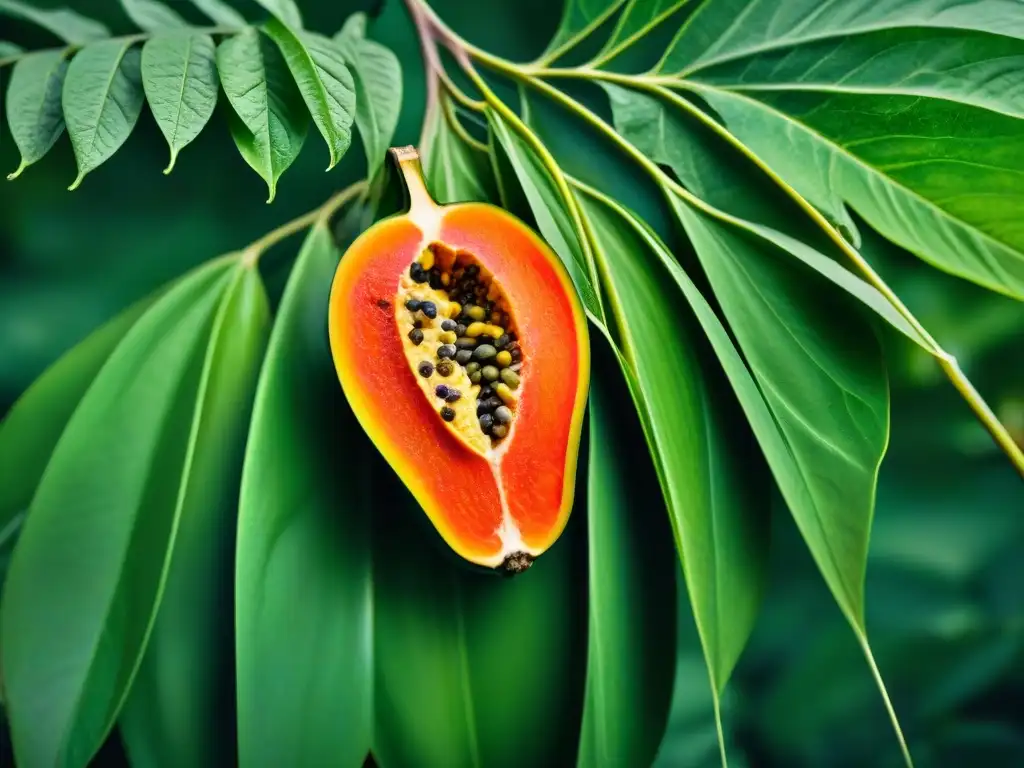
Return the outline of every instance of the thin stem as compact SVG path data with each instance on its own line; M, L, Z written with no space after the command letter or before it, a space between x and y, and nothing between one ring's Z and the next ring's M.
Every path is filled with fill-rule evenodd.
M366 179L352 184L331 197L322 205L278 227L247 246L241 253L241 261L248 267L256 266L262 254L278 243L312 226L324 223L340 208L365 189L367 185Z
M902 755L908 768L913 768L914 764L894 708L866 637L861 631L855 630L858 639L872 674L880 693L898 740Z
M0 67L17 62L21 59L32 54L42 52L51 52L65 50L69 55L85 46L81 44L68 44L41 49L29 50L6 57L0 58ZM211 26L207 27L189 27L188 31L213 35L224 35L235 34L243 30L240 28L222 26ZM132 43L149 39L155 32L140 32L127 35L102 39L94 42L107 42L112 41Z
M436 73L447 93L463 106L471 110L479 112L483 112L486 107L486 102L470 98L450 77L443 67Z
M464 142L475 149L484 152L488 152L489 148L486 144L473 137L462 124L455 112L450 99L442 98L442 108L445 119L451 129Z

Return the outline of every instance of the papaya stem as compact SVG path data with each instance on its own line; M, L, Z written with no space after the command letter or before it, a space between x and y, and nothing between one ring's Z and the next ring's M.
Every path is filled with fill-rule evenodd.
M435 212L437 205L431 196L425 184L419 153L415 147L410 145L402 147L393 147L388 151L396 163L404 181L405 190L411 219L422 227L429 220L436 218Z

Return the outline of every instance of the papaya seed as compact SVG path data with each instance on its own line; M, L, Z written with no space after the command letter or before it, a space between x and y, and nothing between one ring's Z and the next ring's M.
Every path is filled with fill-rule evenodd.
M500 377L503 383L513 390L519 387L520 381L520 376L516 372L507 368L500 371Z
M494 385L493 388L498 397L506 404L514 404L516 399L510 388L503 382Z
M425 378L429 378L434 372L434 367L432 363L428 361L422 361L418 366L418 371L421 376Z
M449 319L443 319L440 325L442 331L455 331L457 324L453 320Z
M509 366L509 369L518 373L521 369L522 367L522 363L513 363L513 364Z
M453 403L458 401L462 397L462 393L458 390L454 388L449 388L448 392L444 399L449 403Z
M450 376L454 371L454 365L448 360L442 360L437 364L436 369L438 374L444 377Z
M427 318L432 319L437 318L437 306L433 302L425 301L421 303L420 310Z
M458 322L455 326L454 331L459 337L465 336L467 326Z
M429 270L434 266L435 260L435 256L433 250L428 248L421 252L417 260L422 269Z
M494 410L489 404L487 400L477 400L477 415L481 416L486 413L490 413Z
M487 327L485 323L477 321L470 324L466 327L465 335L469 337L477 337L483 334Z
M465 268L465 273L467 276L474 277L479 274L479 266L475 264L470 264Z
M494 345L497 349L501 350L505 350L508 345L510 341L508 334L503 334L495 340Z
M482 431L486 433L490 431L494 422L493 416L489 413L483 413L479 418L479 423Z
M471 374L481 369L481 363L473 361L466 365L466 373Z
M511 354L507 351L501 351L496 354L495 361L502 369L508 367L511 363Z
M408 335L409 339L417 346L423 342L424 338L423 331L418 328L413 328Z
M470 381L475 384L479 383L481 380L481 374L479 370L469 375Z
M464 312L471 320L478 321L482 321L486 316L483 308L475 305L471 305L465 308Z
M416 312L420 309L421 303L419 300L414 299L410 299L405 303L405 307L412 312Z
M502 438L506 436L508 432L508 426L504 424L495 424L492 429L491 432L492 435L497 438Z
M409 272L411 278L418 283L423 283L427 282L428 278L427 272L424 269L420 264L414 262L411 266Z
M449 359L454 358L456 351L456 346L449 344L444 344L438 348L437 353L438 357L442 359Z
M486 380L492 382L497 380L499 376L499 371L497 367L490 365L482 367L481 371L482 377Z
M491 412L502 405L502 400L495 396L491 396L486 401L488 407Z
M480 344L474 351L474 358L478 360L489 360L497 355L497 350L491 344Z
M465 366L470 363L472 356L472 351L468 349L459 349L456 354L455 361L461 365Z
M455 418L456 414L455 410L447 406L441 408L440 413L443 420L447 422L452 422Z
M458 337L455 341L456 346L461 349L471 349L476 346L478 340L468 337Z
M456 342L457 338L454 332L448 331L444 331L439 334L439 340L446 344L451 344Z
M451 389L445 384L440 384L435 387L435 392L436 396L442 399L446 399Z
M443 287L449 287L451 280L451 275L447 272L441 272L441 283Z
M494 410L494 417L498 422L506 424L512 421L512 412L507 406L503 405Z

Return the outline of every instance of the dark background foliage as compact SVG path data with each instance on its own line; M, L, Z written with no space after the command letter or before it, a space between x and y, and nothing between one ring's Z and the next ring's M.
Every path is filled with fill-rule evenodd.
M868 575L868 623L881 667L919 765L1024 765L1024 546L1024 487L926 353L889 335L885 338L893 397L891 446L882 470ZM236 248L316 205L362 173L362 151L354 146L337 169L326 175L323 143L310 140L295 166L282 178L276 203L265 205L266 187L237 154L220 108L208 129L183 153L172 175L162 176L168 150L151 117L145 114L124 148L72 193L64 191L76 174L68 138L16 182L0 184L0 413L5 411L51 361L128 303L203 260ZM776 503L772 581L757 627L724 702L733 765L898 765L899 753L862 655L786 514ZM891 246L875 255L883 274L941 344L952 352L1019 441L1024 441L1024 306L945 275ZM550 0L471 2L436 0L434 7L461 35L503 56L524 60L542 51L557 22ZM340 3L303 0L308 27L332 34L353 10L379 13L370 33L399 54L405 76L405 98L395 143L416 143L423 111L422 64L411 23L397 0ZM677 694L660 760L670 766L715 765L718 759L705 670L693 629L687 626L680 643ZM78 0L74 7L122 33L132 29L116 3L106 0ZM263 263L271 293L277 296L297 245L292 241L273 252ZM43 32L4 18L27 48L52 44ZM0 134L0 168L6 173L17 166L17 155L5 126ZM572 169L573 136L544 135ZM170 2L187 17L191 9Z

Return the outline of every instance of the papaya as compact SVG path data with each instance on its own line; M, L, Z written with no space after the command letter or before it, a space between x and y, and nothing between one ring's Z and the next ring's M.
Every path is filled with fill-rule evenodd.
M409 490L446 544L467 562L506 574L522 572L560 537L572 508L581 428L589 384L590 350L585 314L565 268L545 242L522 221L500 207L476 202L438 205L428 193L416 148L402 147L389 150L404 185L406 210L376 222L353 241L341 258L330 291L328 327L332 356L342 389L364 431Z

